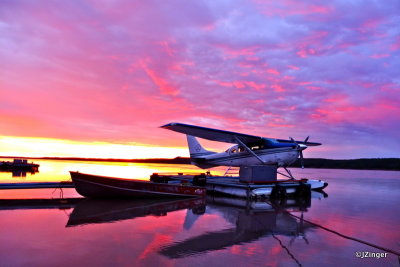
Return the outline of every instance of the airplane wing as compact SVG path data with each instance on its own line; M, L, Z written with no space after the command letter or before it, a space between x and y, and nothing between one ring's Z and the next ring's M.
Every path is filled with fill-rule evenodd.
M263 137L222 130L192 125L185 124L181 123L170 123L160 127L163 128L193 136L214 141L222 142L239 144L237 137L245 144L257 143L266 140L276 143L289 143L293 144L293 141L289 140L268 138ZM305 144L311 146L320 145L320 143L305 142L299 141L295 141L299 144Z
M163 128L193 136L214 141L224 142L229 143L238 143L235 137L239 138L245 143L254 143L263 139L263 137L244 134L228 131L215 129L204 127L191 125L180 123L170 123L160 127Z

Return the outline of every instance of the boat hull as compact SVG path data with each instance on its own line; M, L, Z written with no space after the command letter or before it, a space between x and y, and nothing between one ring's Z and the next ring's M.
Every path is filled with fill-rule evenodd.
M76 191L83 196L93 198L154 198L177 197L202 197L206 195L206 190L200 187L177 184L157 183L146 181L109 177L87 174L76 172L70 172L73 183L74 182Z

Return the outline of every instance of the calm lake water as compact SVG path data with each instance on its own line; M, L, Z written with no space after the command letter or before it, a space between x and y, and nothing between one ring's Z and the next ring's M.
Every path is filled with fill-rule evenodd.
M213 197L205 199L171 200L108 201L83 199L72 189L63 189L62 196L70 200L60 203L18 202L22 198L60 198L60 190L45 189L41 190L0 190L0 266L225 266L399 266L400 238L400 172L386 171L333 170L321 169L293 169L294 176L326 180L329 184L324 194L315 192L310 202L289 200L275 203L272 207L268 202L246 202L240 199ZM69 181L69 170L129 178L147 179L153 172L202 172L195 167L184 165L140 164L66 161L41 161L38 174L0 172L0 182ZM379 253L380 258L358 258L356 252ZM222 174L226 168L211 169L212 174ZM374 247L358 241L363 241L382 248ZM4 199L16 199L5 203ZM394 252L385 254L385 249ZM354 237L357 241L343 237Z

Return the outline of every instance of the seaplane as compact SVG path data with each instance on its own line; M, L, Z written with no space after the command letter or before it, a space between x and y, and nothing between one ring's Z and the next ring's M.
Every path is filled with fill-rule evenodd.
M173 122L162 126L162 128L185 134L186 135L190 155L191 163L203 169L206 169L218 166L238 167L240 168L248 166L264 165L278 168L281 167L285 170L287 174L278 171L276 172L292 180L296 180L288 168L292 164L300 157L301 167L304 168L304 162L303 151L310 146L318 146L322 143L310 142L308 137L303 141L297 141L290 137L287 139L278 139L246 134L224 130L210 128L182 123ZM216 152L205 149L199 142L196 137L213 141L229 143L235 144L223 152ZM321 181L321 187L324 188L328 184Z

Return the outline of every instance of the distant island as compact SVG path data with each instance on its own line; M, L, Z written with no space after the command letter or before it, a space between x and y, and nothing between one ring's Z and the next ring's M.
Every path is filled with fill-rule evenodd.
M371 170L393 170L400 171L400 158L376 158L354 159L345 159L341 160L335 159L311 158L306 158L303 165L307 168L315 168L338 169L348 169ZM0 156L0 158L18 158L36 160L34 159L43 160L60 160L83 161L112 162L144 163L178 164L190 164L190 158L185 157L167 158L134 159L123 159L101 158L90 158L68 157L22 157L4 156ZM295 163L293 163L290 167L300 168L301 166L299 158Z

